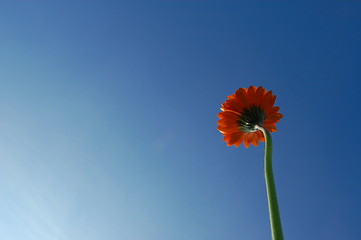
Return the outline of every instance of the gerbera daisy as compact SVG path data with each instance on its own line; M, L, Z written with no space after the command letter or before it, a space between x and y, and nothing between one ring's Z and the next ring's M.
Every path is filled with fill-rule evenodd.
M258 146L259 140L263 142L265 141L265 137L258 127L262 127L266 129L270 132L277 132L276 124L284 116L277 111L281 110L278 106L274 106L276 96L272 94L272 91L267 91L262 86L258 87L250 86L248 89L244 88L239 88L235 94L230 95L226 101L222 105L221 112L217 115L220 119L218 122L218 130L224 135L224 139L228 146L234 145L237 147L244 143L245 147L249 147L251 143L255 146Z

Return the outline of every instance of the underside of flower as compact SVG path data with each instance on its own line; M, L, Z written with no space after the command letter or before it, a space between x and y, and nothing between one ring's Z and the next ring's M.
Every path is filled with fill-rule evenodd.
M257 87L251 86L247 89L243 88L238 89L235 94L230 95L226 101L222 105L221 111L218 115L220 119L218 122L218 130L224 135L224 139L227 143L228 146L234 145L237 147L243 143L248 148L252 144L258 146L259 141L265 142L263 134L256 126L261 126L265 128L270 132L277 132L276 124L284 116L278 112L280 108L274 105L276 98L276 96L272 94L272 91L267 91L262 87Z

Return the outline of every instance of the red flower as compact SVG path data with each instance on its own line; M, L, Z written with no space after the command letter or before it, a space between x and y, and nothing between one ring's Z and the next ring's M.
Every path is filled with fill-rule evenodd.
M226 141L228 146L234 145L237 147L244 143L245 147L249 147L251 143L255 146L258 146L260 140L264 143L265 139L262 132L256 128L257 126L261 126L265 128L270 132L277 132L276 124L284 116L278 112L280 108L274 105L276 99L276 95L273 95L271 90L267 92L263 87L257 87L251 86L247 89L243 88L238 89L235 94L228 96L228 100L222 104L221 112L217 115L220 119L218 122L218 129L224 136L224 141Z

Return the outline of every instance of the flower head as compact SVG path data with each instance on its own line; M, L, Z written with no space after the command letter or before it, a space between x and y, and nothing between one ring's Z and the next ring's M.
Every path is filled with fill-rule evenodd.
M276 98L276 96L272 94L272 91L267 91L262 86L258 87L250 86L248 89L244 88L239 88L235 94L230 95L226 101L222 105L221 112L217 115L220 119L218 122L218 130L224 135L224 139L228 146L234 145L237 147L244 143L245 147L249 147L251 143L255 146L258 146L259 140L263 142L265 141L264 135L258 128L258 126L266 128L270 132L277 132L276 124L284 116L278 112L280 108L274 105Z

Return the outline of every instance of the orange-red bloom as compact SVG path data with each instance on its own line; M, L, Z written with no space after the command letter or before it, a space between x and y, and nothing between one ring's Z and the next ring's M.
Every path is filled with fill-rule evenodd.
M272 94L272 91L267 91L262 86L258 87L250 86L248 89L244 88L239 88L235 94L228 96L228 100L222 104L221 112L217 115L220 119L218 122L218 129L224 136L224 141L226 141L228 146L234 145L237 147L244 143L245 147L249 147L251 143L255 146L258 146L259 140L263 142L265 141L263 133L257 129L257 125L265 128L271 132L277 132L276 124L284 116L278 112L280 108L274 105L276 98L276 96Z

